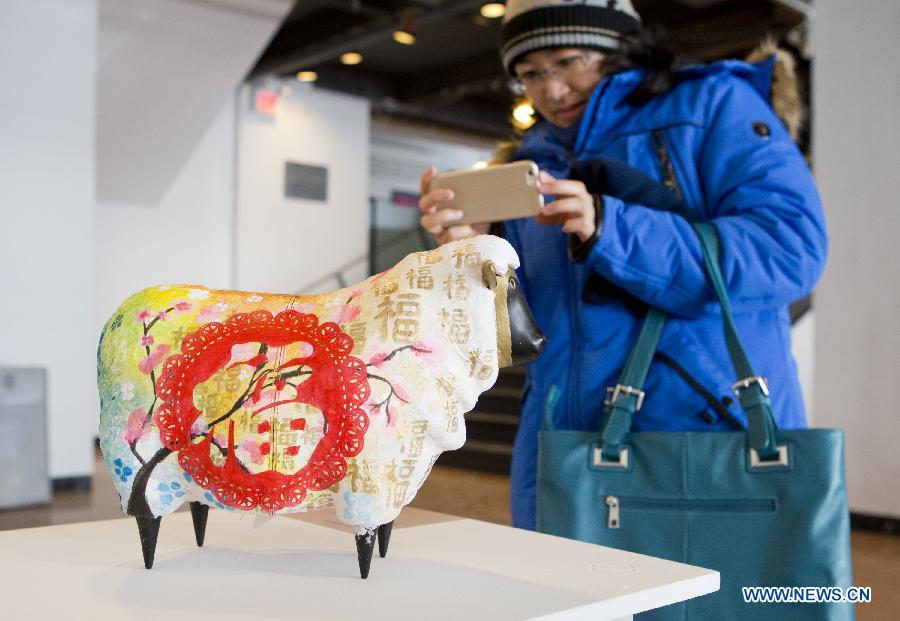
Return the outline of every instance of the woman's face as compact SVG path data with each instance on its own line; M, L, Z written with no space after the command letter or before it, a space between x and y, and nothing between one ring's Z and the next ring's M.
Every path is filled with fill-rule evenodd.
M600 66L603 56L602 52L585 48L557 48L535 51L527 54L514 64L515 78L522 83L529 98L539 113L549 122L560 127L567 127L579 121L590 97L602 77Z

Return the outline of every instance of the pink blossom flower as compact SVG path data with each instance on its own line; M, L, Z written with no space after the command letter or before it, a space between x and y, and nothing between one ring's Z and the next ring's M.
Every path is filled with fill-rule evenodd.
M404 401L409 402L410 400L410 396L406 389L402 385L398 384L393 384L393 388L395 395Z
M159 365L169 352L171 348L168 344L161 344L148 356L142 359L138 364L139 370L143 373L148 375Z
M425 340L420 340L413 345L413 350L418 359L429 367L433 367L443 362L443 353L435 344Z
M174 304L174 309L176 312L183 313L188 312L192 309L192 305L190 302L182 300Z
M240 362L248 360L254 357L257 353L259 349L259 345L254 343L240 343L232 346L231 351L231 355L230 362Z
M208 429L208 423L204 418L199 418L192 423L191 431L191 435L201 435L207 433Z
M215 306L206 306L201 308L200 312L197 317L197 322L202 323L217 321L222 311L222 310Z
M144 408L136 408L129 416L121 436L126 443L130 444L139 440L143 433L147 412Z
M377 368L381 368L387 357L389 353L383 352L376 352L371 355L368 365L369 364Z
M143 322L152 317L154 315L147 309L139 309L135 314L136 319Z
M331 310L328 320L337 323L345 323L353 321L358 318L361 312L361 308L359 306L349 305L340 305Z
M161 320L162 321L166 321L167 319L167 314L165 310L161 311L157 314L157 319Z
M151 335L142 335L140 341L141 347L146 347L154 345L154 337Z
M244 454L244 460L249 461L255 464L264 464L264 458L260 450L260 445L252 438L247 438L239 444L238 450L241 450Z

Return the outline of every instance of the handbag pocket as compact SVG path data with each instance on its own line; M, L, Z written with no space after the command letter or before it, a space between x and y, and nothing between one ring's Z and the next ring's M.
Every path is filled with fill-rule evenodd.
M747 513L763 513L776 511L777 505L775 498L713 499L665 498L652 498L629 496L622 496L609 494L604 497L604 503L607 508L607 528L614 529L621 528L624 521L627 525L628 515L633 511L651 511L685 513L728 513L732 512Z

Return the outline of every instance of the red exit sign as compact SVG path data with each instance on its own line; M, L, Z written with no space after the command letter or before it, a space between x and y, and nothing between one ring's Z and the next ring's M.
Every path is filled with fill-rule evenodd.
M254 111L265 116L274 116L276 115L280 97L277 93L264 88L257 88L254 92L253 103Z

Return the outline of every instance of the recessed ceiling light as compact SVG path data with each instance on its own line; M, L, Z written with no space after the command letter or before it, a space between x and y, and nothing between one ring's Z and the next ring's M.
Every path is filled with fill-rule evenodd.
M491 19L501 17L505 14L505 5L500 3L488 3L481 6L480 13L483 17Z
M403 30L398 30L393 33L393 39L397 42L406 45L413 45L415 42L415 36L411 33L407 31Z
M347 65L356 65L361 63L363 59L362 55L357 52L348 52L340 55L340 63Z
M316 81L318 76L315 71L301 71L296 74L297 80L301 82L312 82Z

